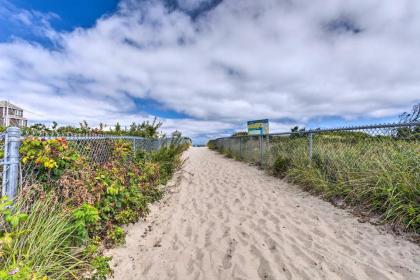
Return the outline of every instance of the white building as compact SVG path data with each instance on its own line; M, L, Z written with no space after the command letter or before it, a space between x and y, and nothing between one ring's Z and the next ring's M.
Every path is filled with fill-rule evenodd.
M15 105L14 105L7 101L0 101L0 125L3 126L12 126L23 127L27 126L27 119L23 117L23 109Z

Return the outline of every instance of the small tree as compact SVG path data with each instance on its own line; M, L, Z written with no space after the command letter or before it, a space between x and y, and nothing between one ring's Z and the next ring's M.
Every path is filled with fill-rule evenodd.
M180 133L182 132L180 132L177 130L173 132L172 135L173 138L180 138L182 134Z
M420 125L417 125L413 127L402 127L397 129L397 138L402 139L420 139ZM402 113L399 117L399 122L402 123L411 123L420 122L420 103L414 105L411 111L412 112L406 112Z
M416 122L420 121L420 103L419 103L415 105L414 105L411 111L412 112L405 112L400 115L399 116L399 122L402 123L407 123Z
M115 126L115 132L120 133L121 131L121 126L118 121Z
M296 126L291 129L292 134L289 136L292 138L296 137L300 137L305 136L304 131L305 133L305 128L301 128L300 130L298 126Z
M238 131L240 132L236 132L231 135L231 137L235 137L246 136L248 135L248 132L244 131Z
M79 123L80 127L80 131L83 133L88 133L90 130L89 126L86 120L83 120L83 121Z

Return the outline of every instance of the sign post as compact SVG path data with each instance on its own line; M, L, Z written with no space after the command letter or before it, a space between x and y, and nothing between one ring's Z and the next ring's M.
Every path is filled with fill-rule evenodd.
M248 121L247 123L248 133L248 135L256 135L258 136L258 140L260 164L263 165L263 154L264 156L263 147L263 139L264 135L268 135L269 133L269 120L267 119L263 119L261 120Z

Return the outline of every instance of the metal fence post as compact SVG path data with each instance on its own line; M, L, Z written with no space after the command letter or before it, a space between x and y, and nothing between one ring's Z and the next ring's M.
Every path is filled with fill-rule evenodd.
M267 140L266 138L266 147L267 161L268 163L266 164L271 164L269 163L270 161L270 136L268 133L266 136Z
M158 141L157 150L159 150L166 145L166 144L163 138L159 138Z
M312 133L309 133L308 135L308 139L309 147L308 154L309 162L313 161L312 160L313 148L313 137Z
M133 138L133 147L132 147L134 155L136 154L136 138Z
M7 140L7 135L5 131L3 138L4 136L4 145L3 150L4 148L4 153L2 165L3 165L2 180L2 188L1 197L6 196L7 177L7 172L8 166L6 165L7 159L7 153L8 155L7 148L8 148L7 145L8 141Z
M18 188L19 174L19 165L20 157L19 153L21 132L19 128L15 127L9 127L6 131L7 147L4 148L7 150L4 161L5 167L5 179L3 182L3 188L2 195L6 196L12 200L16 197Z
M263 144L262 135L259 135L259 143L260 159L260 163L262 167L263 164L263 146L262 146Z
M242 161L242 138L240 135L239 140L239 157Z

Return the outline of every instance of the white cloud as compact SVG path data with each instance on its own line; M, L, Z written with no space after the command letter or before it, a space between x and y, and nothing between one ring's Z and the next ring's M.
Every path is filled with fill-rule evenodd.
M51 119L75 124L83 119L113 123L120 119L129 122L151 116L137 112L134 98L149 98L157 101L167 108L190 116L181 120L165 120L165 128L183 130L194 137L203 138L223 133L229 129L240 129L247 119L268 118L277 120L287 118L304 125L309 119L325 116L341 116L347 118L394 116L420 99L420 58L419 54L420 2L412 0L327 1L227 0L194 21L182 11L168 12L160 1L141 2L123 1L115 14L99 19L96 25L89 29L77 29L69 33L56 33L50 37L59 48L53 50L20 40L9 43L0 43L0 96L10 99L31 111L30 117L35 120ZM178 3L191 11L198 6L198 2L185 0ZM291 127L274 120L276 130Z
M11 26L15 29L20 29L35 36L40 36L55 39L56 33L50 24L50 21L59 18L58 14L50 13L42 13L37 11L21 9L15 6L7 0L0 0L0 24L3 25L7 23L6 29Z

